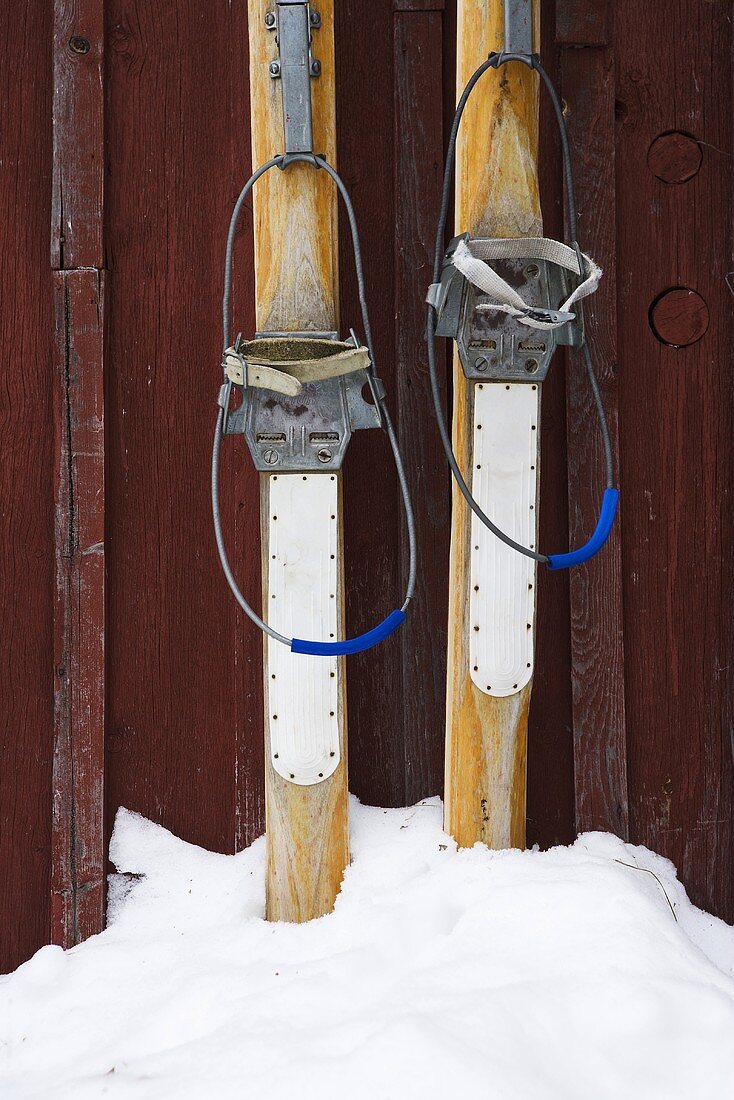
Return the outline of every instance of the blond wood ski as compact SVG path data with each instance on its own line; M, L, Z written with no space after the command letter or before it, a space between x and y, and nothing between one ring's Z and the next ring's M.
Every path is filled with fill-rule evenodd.
M490 694L491 684L478 685L472 675L470 636L482 632L487 624L472 605L471 565L477 525L461 493L454 484L451 538L445 799L445 828L464 847L481 840L492 848L524 847L525 835L527 727L532 681L521 668L522 686L506 695ZM538 77L521 64L513 64L485 74L468 102L457 145L455 225L477 237L542 237L537 170L538 132ZM457 83L459 93L490 51L501 50L504 38L502 0L458 0ZM454 359L454 449L465 471L475 468L475 436L493 431L492 409L503 415L493 391L504 383L473 383L466 379L456 352ZM530 597L523 629L532 640L535 625L534 568L530 568L526 584ZM539 466L539 401L532 449L534 472L533 517L537 516L537 490ZM486 386L487 423L475 428L476 385ZM494 568L513 569L512 550L497 544ZM538 46L539 7L536 3L536 50ZM476 153L478 149L490 149L489 159ZM497 608L488 607L488 615L497 614Z
M345 659L303 658L284 649L277 672L273 671L273 648L280 644L265 636L264 647L267 866L266 897L267 918L271 920L304 921L331 911L349 858L348 840ZM256 289L256 328L262 332L336 331L338 327L338 272L337 197L330 179L307 164L294 164L286 171L269 171L253 192ZM310 695L319 697L319 711L310 715L310 721L331 727L341 762L331 776L318 784L299 785L275 771L272 747L273 726L289 720L271 686L288 681L293 708ZM273 0L248 0L253 167L285 149L281 81L272 75L268 66L278 63L277 27L269 34L265 18L277 20L278 12ZM321 0L313 52L320 64L320 76L310 82L315 147L335 164L335 135L333 0ZM340 473L310 473L311 484L324 480L337 487L325 523L334 525L338 540L332 592L320 592L319 606L298 623L306 637L312 621L317 629L335 606L339 630L343 627ZM272 602L271 528L287 521L287 510L272 522L271 493L276 480L300 475L261 473L261 515L263 612L269 615ZM325 524L322 510L313 525Z
M447 707L446 827L463 846L481 840L493 847L525 846L527 728L534 660L536 575L538 563L550 570L570 568L588 560L601 549L611 530L618 501L608 427L591 356L584 342L580 300L596 291L602 271L580 248L569 145L562 105L539 57L539 4L529 0L460 0L458 27L458 104L449 140L432 284L428 294L427 349L437 422L454 480L452 528ZM540 392L556 348L563 344L582 348L604 443L607 477L596 530L585 545L560 554L542 554L537 545L539 489ZM569 243L543 238L537 172L539 79L550 95L561 138ZM444 335L455 339L453 438L445 424L437 372L435 339ZM450 186L455 165L457 234L443 253Z
M415 585L415 529L403 465L374 358L356 217L345 185L335 169L333 1L327 0L317 8L305 0L249 0L253 172L235 203L228 235L223 298L223 375L212 460L212 499L215 536L225 577L241 608L264 635L267 866L266 909L270 920L305 921L332 909L348 859L346 698L345 656L378 645L402 624ZM410 546L409 581L402 606L362 636L345 638L341 466L353 431L378 426L388 435L403 495ZM257 612L243 597L227 555L219 509L219 454L224 437L243 433L253 462L260 475L262 610ZM251 195L254 212L256 333L233 338L232 314L233 248L241 210ZM339 340L337 297L337 196L346 208L359 295L363 345L353 328L347 340ZM231 405L233 388L242 395L239 407Z

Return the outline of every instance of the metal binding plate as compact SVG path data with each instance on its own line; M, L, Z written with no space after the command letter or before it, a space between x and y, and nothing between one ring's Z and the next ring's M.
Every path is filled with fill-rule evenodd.
M470 561L470 678L482 692L494 696L509 696L522 689L532 677L534 645L534 607L536 562L504 544L472 514ZM498 527L524 546L534 548L536 539L539 415L539 387L522 384L482 383L475 385L472 493L483 510Z
M244 433L256 469L262 472L291 471L310 472L338 470L341 466L352 432L361 429L381 427L378 405L365 399L364 392L372 388L373 381L367 369L342 376L303 384L301 393L294 397L254 387L236 387L242 394L242 405L227 415L226 434ZM257 333L257 338L289 336L293 340L320 338L337 339L337 333Z
M338 485L335 474L280 474L269 477L269 542L268 579L269 607L265 610L267 621L284 635L329 640L336 639L338 631L339 540ZM269 721L271 762L277 774L298 785L315 785L334 773L340 761L337 658L296 654L278 641L267 638L266 687Z
M486 308L488 297L469 283L453 265L450 259L452 252L460 238L455 238L449 247L435 303L438 316L435 335L456 339L461 365L467 378L479 381L542 382L546 376L556 345L580 346L583 341L583 322L580 303L575 304L578 320L554 330L534 329L501 311ZM492 259L492 266L503 279L520 293L527 305L555 310L571 291L564 269L555 264L535 258L517 259ZM472 242L481 247L482 238Z

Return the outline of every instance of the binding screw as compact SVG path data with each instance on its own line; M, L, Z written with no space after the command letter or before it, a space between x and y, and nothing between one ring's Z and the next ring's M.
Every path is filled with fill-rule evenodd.
M272 12L266 12L264 21L267 28L272 28L275 26L276 20L275 14Z
M310 22L313 27L319 27L321 24L321 18L320 13L315 11L311 11L310 16Z
M277 464L279 458L278 454L275 450L269 449L264 452L263 458L266 463L272 465Z
M333 456L331 450L327 448L321 448L317 453L317 457L319 461L323 463L327 463L331 461Z
M480 372L486 372L488 365L488 360L484 357L479 357L475 362L475 369Z
M538 266L534 264L530 264L525 270L526 276L533 278L538 276L539 272Z
M90 42L85 38L78 35L73 35L69 41L69 48L74 52L78 54L87 54L90 50Z
M319 76L321 72L321 64L319 60L313 59L310 66L310 72L312 76Z
M270 62L268 67L271 77L276 78L280 76L280 64L276 59Z
M530 373L534 373L538 368L538 361L535 359L528 359L525 364L525 368L526 372Z

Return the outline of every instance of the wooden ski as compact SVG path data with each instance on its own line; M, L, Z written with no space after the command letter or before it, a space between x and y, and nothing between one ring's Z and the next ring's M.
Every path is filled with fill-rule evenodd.
M454 482L450 568L445 805L445 827L462 847L481 841L495 849L525 846L527 726L531 692L535 597L535 565L499 543L483 529L479 543L477 523ZM482 237L542 237L537 166L538 136L538 76L521 63L512 63L483 75L469 100L458 136L456 170L455 231ZM455 352L453 376L453 446L460 464L476 490L480 476L475 449L502 445L502 425L507 412L532 432L530 450L526 451L524 492L531 515L527 520L531 544L537 545L540 386L468 382ZM507 654L506 669L510 679L498 696L496 684L478 684L480 659L469 656L488 615L501 614L505 577L524 568L521 580L527 596L515 601L514 614L530 637ZM503 0L458 0L457 57L457 93L491 51L501 51L504 40ZM483 603L485 615L477 615L477 568L492 579L494 603ZM534 50L539 50L539 2L534 3ZM472 564L472 555L481 555L484 565ZM477 419L478 400L487 414Z
M268 920L306 921L331 911L349 858L345 658L325 659L294 654L274 640L265 638L264 661L267 861L266 906ZM338 258L336 189L326 173L306 164L292 164L284 171L269 171L257 184L253 193L257 330L271 332L337 331L338 327ZM341 476L338 472L261 474L262 592L264 617L285 623L306 637L319 637L331 622L335 636L342 637L344 620ZM278 56L277 36L266 28L276 15L275 0L248 0L253 167L284 151L282 88L270 71ZM271 745L275 724L288 718L275 710L279 699L292 716L310 722L313 739L338 739L330 755L339 762L331 775L303 786L276 771ZM314 148L335 165L334 41L333 0L320 0L314 26L314 54L321 66L318 78L311 81ZM297 551L298 517L285 510L278 516L278 502L287 498L296 477L309 495L307 521L311 529L310 549L332 564L327 583L307 591L294 585L277 592L279 555L289 546Z

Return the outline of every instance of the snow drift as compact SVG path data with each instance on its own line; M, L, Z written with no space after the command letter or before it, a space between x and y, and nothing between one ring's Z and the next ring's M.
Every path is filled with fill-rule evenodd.
M49 945L0 983L0 1095L6 1100L29 1097L248 1098L267 1100L490 1097L494 1100L665 1100L734 1098L734 930L691 906L670 862L605 834L585 834L572 847L541 852L457 850L441 829L440 801L434 799L405 810L379 810L352 803L353 859L334 913L302 927L264 922L264 840L233 857L214 854L182 842L160 827L121 809L112 839L111 925L104 933L68 952Z

